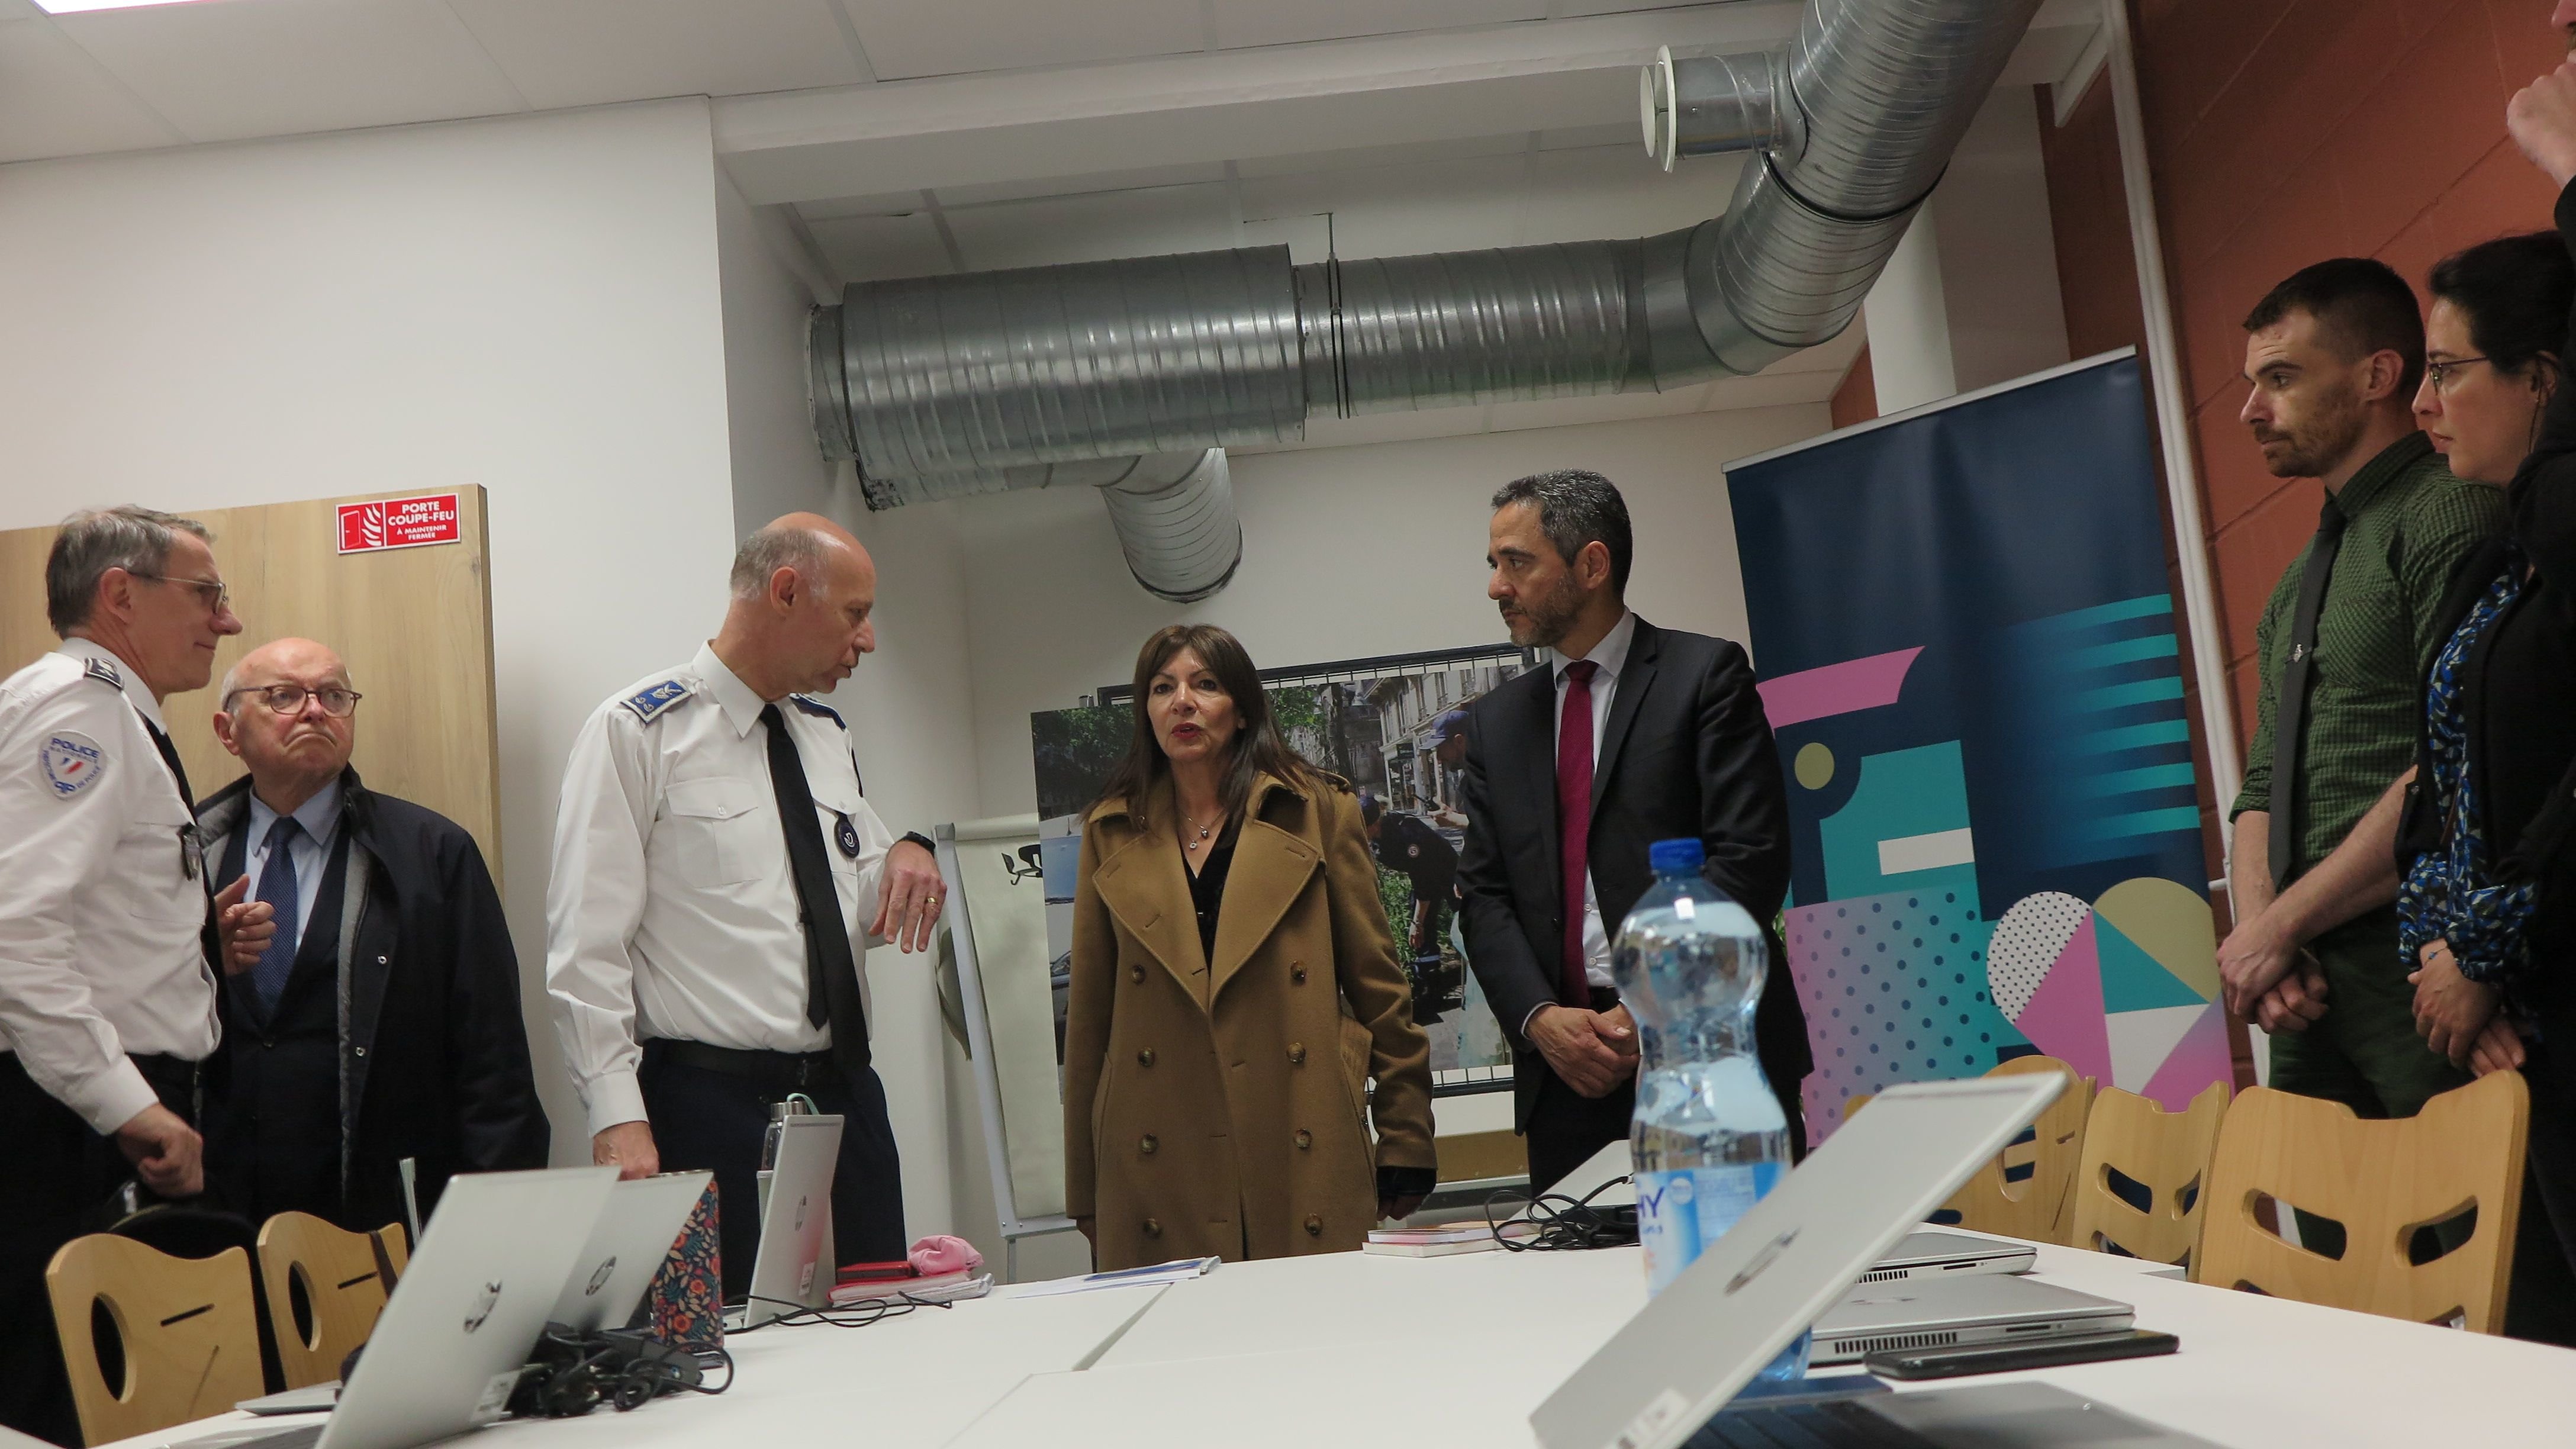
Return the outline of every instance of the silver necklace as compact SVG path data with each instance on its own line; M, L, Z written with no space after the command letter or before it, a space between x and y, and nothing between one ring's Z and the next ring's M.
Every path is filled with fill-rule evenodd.
M1197 839L1184 839L1185 851L1196 852L1207 842L1216 825L1201 825L1195 820L1185 816L1185 823L1196 829ZM1221 812L1215 824L1222 824L1225 817Z

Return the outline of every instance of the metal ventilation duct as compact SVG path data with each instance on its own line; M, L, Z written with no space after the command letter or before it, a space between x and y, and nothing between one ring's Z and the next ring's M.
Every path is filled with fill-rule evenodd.
M818 308L810 335L815 427L826 456L858 459L872 506L1054 482L1013 469L1301 439L1307 417L1680 387L1761 368L1838 335L1848 324L2027 28L2040 0L1810 0L1787 54L1660 60L1642 79L1647 147L1664 157L1753 150L1724 216L1657 237L1293 266L1282 246L850 285L839 308ZM1222 587L1241 550L1221 459L1146 494L1124 486L1107 494L1132 569L1187 569L1147 585L1170 598L1200 598ZM1169 537L1132 537L1147 526L1177 530Z

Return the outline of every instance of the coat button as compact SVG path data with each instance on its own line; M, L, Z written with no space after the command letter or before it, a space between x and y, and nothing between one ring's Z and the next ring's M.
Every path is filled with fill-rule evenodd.
M1309 1215L1304 1222L1304 1229L1311 1237L1320 1237L1323 1230L1323 1221L1319 1215Z
M353 1049L354 1056L360 1058L364 1058L367 1053L365 1047L361 1046Z
M1140 983L1145 979L1145 972L1141 962L1130 965L1130 972L1131 982Z
M1143 1067L1150 1067L1154 1065L1156 1058L1154 1049L1147 1047L1139 1050L1136 1055L1139 1065Z
M1158 1145L1156 1137L1150 1133L1141 1137L1139 1147L1140 1154L1151 1155L1156 1152Z
M1296 1147L1301 1150L1307 1150L1311 1148L1312 1142L1312 1133L1305 1129L1299 1129L1294 1133L1293 1140Z
M1148 1239L1158 1239L1162 1234L1162 1228L1158 1220L1153 1218L1148 1218L1143 1220L1140 1226L1143 1233Z
M1288 1060L1293 1064L1302 1065L1306 1058L1306 1048L1302 1042L1292 1042L1287 1049Z
M1292 983L1303 984L1307 976L1306 968L1301 962L1292 964L1291 975Z

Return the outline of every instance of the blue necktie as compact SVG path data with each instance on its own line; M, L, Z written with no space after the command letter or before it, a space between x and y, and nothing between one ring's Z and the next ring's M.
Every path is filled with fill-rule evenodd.
M278 818L270 831L257 899L272 906L277 930L253 969L252 986L264 1012L273 1013L289 977L297 949L299 889L291 845L301 828L292 816Z

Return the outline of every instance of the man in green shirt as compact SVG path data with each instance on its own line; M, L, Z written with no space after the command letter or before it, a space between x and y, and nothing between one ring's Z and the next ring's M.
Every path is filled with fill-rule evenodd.
M2380 262L2339 258L2306 268L2275 288L2246 319L2248 399L2241 413L2274 476L2320 479L2325 497L2318 534L2278 581L2257 628L2259 722L2232 817L2231 890L2236 926L2219 953L2228 1004L2270 1031L2271 1087L2344 1103L2365 1118L2412 1116L2430 1096L2470 1080L2417 1037L2390 890L2337 879L2345 863L2321 864L2414 760L2426 666L2441 642L2439 608L2455 567L2506 523L2501 492L2451 476L2410 415L2426 348L2414 292Z

